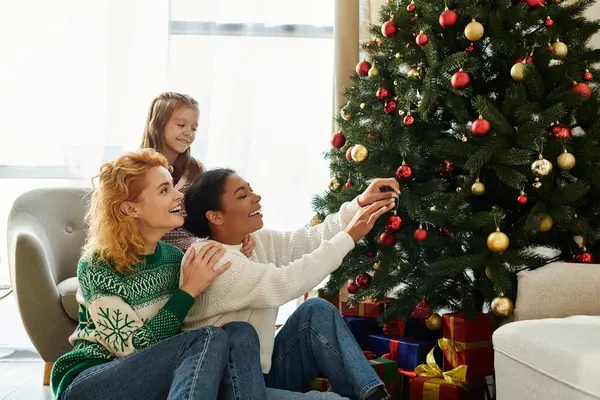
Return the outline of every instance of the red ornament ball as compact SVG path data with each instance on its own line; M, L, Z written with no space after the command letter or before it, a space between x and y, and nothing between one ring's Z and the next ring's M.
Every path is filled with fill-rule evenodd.
M349 294L355 294L358 290L358 286L353 282L349 282L346 286L346 290L347 290Z
M349 178L345 185L344 186L345 189L349 189L353 187L353 184L350 178Z
M394 21L391 20L386 22L382 25L381 31L382 35L387 38L391 38L395 36L397 34L398 30L398 29Z
M528 198L526 194L522 194L518 196L517 201L520 205L524 205L528 203Z
M444 235L448 235L449 231L448 229L444 227L440 227L439 230L440 230L440 234Z
M356 73L360 76L367 76L368 74L369 69L371 68L371 64L367 61L365 60L361 60L356 66Z
M381 101L386 101L389 97L389 91L385 88L379 88L376 93L376 98Z
M351 157L352 150L354 146L351 146L347 149L346 154L346 159L349 161L353 161L352 156Z
M491 128L489 121L480 117L480 118L474 121L472 125L472 133L477 136L484 136L488 134Z
M593 254L587 251L582 251L574 256L574 261L580 263L593 263L594 259Z
M552 27L554 23L554 21L548 16L544 22L544 26L547 27Z
M453 74L451 81L453 88L458 89L463 89L469 86L470 82L470 78L469 74L461 70Z
M342 148L345 144L346 143L346 139L342 132L337 132L332 135L331 139L331 143L334 148L338 149Z
M448 160L444 160L442 164L439 169L440 174L444 177L451 177L455 170L455 166L452 161Z
M473 53L474 51L474 47L473 45L469 45L468 47L467 45L466 51L470 53Z
M409 127L413 125L415 121L415 117L409 114L410 115L406 115L403 120L403 125L407 127Z
M415 4L411 2L407 7L407 11L412 13L413 12L416 10L416 6Z
M367 274L368 273L364 273L359 275L355 278L355 281L356 285L360 288L368 288L369 284L370 284L372 279L371 275Z
M396 237L395 233L389 232L383 232L379 237L379 242L380 244L388 246L392 246L396 244Z
M555 137L557 138L566 139L571 139L572 137L571 131L569 127L567 125L560 123L553 125L550 129L551 134Z
M533 64L534 60L532 56L527 56L525 60L526 63L529 64Z
M413 170L411 166L407 165L401 165L396 172L396 176L398 180L402 183L404 183L410 181L413 177Z
M587 81L591 81L593 78L593 76L591 72L587 71L584 74L583 79Z
M389 115L396 111L397 107L397 103L396 100L392 100L386 101L384 105L384 112Z
M416 241L423 242L427 239L428 234L426 230L422 228L418 228L414 233L414 235L413 236Z
M532 8L536 8L541 6L545 4L545 0L525 0L526 3Z
M387 231L391 232L395 232L401 229L403 224L402 218L396 215L392 215L387 218L386 224L385 226Z
M443 28L447 28L453 26L457 21L457 14L452 10L447 9L441 13L439 17L439 23Z
M375 258L377 254L377 251L373 249L369 249L371 250L368 250L366 254L367 254L367 257L371 258Z
M573 86L572 90L574 93L578 93L584 96L586 99L590 97L592 93L592 89L585 83L578 83Z
M416 36L416 41L417 45L422 46L424 46L428 44L428 36L424 33L422 32Z

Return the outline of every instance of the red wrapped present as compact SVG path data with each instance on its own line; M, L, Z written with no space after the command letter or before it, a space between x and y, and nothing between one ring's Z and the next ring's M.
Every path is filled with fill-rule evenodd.
M488 315L478 312L473 320L466 320L464 313L454 313L443 315L443 338L439 340L439 345L444 351L444 368L447 370L453 369L461 365L468 365L467 379L479 378L482 378L493 374L494 370L494 352L492 342L492 336L494 328Z
M357 317L376 318L380 317L384 310L387 302L383 301L369 301L359 302L356 306L352 307L348 306L348 302L341 302L340 311L343 316L348 317Z
M379 377L384 381L389 380L393 380L397 379L398 375L398 365L394 360L390 360L381 358L377 358L368 361L371 365Z
M310 390L314 390L322 392L329 392L333 391L329 382L327 378L320 377L312 380L310 386Z

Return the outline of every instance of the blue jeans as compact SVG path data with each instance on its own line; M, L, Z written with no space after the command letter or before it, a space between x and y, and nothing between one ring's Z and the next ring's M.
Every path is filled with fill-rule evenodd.
M266 387L295 392L305 392L309 387L311 380L320 376L327 377L335 393L348 398L362 400L376 387L383 387L383 383L367 360L339 312L333 305L322 299L308 299L292 314L275 339L271 370L265 377ZM278 398L296 398L283 396ZM271 395L269 388L266 393ZM304 399L312 397L297 397Z
M260 362L258 337L253 327L243 322L234 322L221 327L203 327L197 330L180 334L152 346L111 362L90 368L78 375L61 396L61 400L82 399L91 400L110 399L145 400L184 399L263 400L267 398Z

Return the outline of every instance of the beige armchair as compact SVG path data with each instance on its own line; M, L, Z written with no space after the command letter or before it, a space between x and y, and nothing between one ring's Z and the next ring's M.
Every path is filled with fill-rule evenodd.
M76 275L77 264L85 238L84 216L86 209L86 188L66 188L35 189L22 195L15 201L8 219L8 243L10 272L13 287L22 321L26 331L34 346L46 363L44 373L43 384L48 385L52 366L58 357L72 349L67 339L76 327L78 318L78 306L75 296L78 286Z

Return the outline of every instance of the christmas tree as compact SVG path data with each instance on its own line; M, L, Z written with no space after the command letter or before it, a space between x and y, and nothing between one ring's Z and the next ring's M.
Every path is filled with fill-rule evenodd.
M371 234L359 243L328 282L328 289L334 290L347 285L353 301L390 295L396 299L387 309L387 316L408 317L423 298L432 308L473 313L491 306L497 316L509 315L516 295L516 275L520 270L537 268L555 260L590 263L599 255L600 200L600 139L599 96L593 84L594 64L600 60L600 51L588 48L588 39L600 29L599 21L588 21L582 14L594 1L583 0L566 3L537 0L504 0L410 1L389 0L381 11L381 25L369 27L374 39L361 45L366 59L358 63L352 76L353 86L345 88L346 103L337 119L339 130L331 137L332 149L325 155L330 159L333 176L328 189L313 202L319 218L338 210L341 204L357 196L373 178L396 176L402 191L395 214L381 217Z

